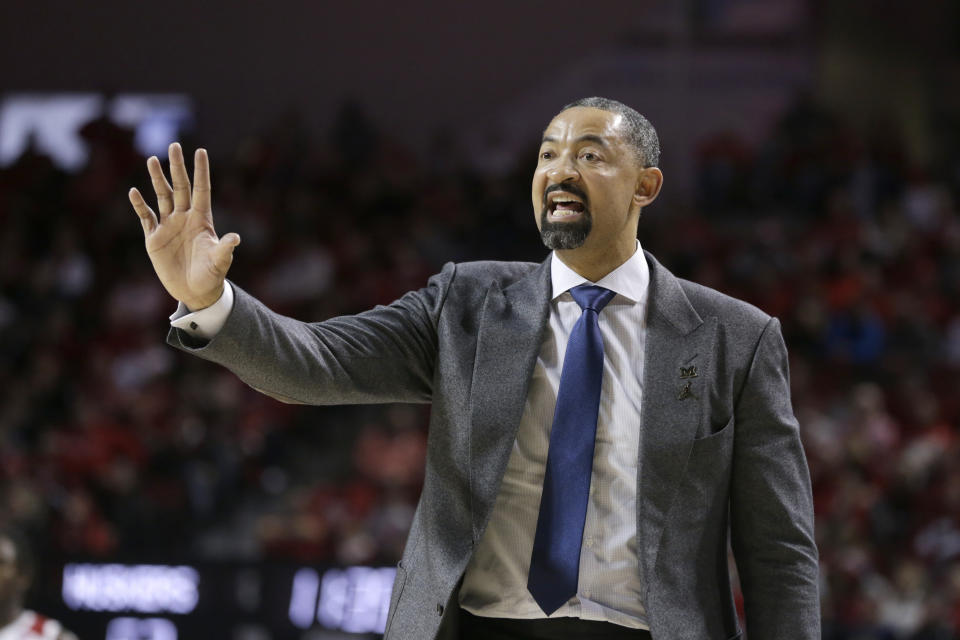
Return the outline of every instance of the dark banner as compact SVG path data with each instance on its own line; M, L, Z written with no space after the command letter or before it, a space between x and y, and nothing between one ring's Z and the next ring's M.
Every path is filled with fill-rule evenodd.
M43 614L58 619L83 640L176 640L200 638L212 640L312 640L340 638L379 638L384 630L395 567L324 567L268 564L258 565L115 564L78 562L61 565L59 576L50 576L30 604Z

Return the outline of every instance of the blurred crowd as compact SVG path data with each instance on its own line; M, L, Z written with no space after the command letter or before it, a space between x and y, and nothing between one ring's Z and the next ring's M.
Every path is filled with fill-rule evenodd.
M0 173L0 520L28 530L47 560L82 558L139 561L181 559L273 559L320 563L390 563L399 558L422 482L428 406L297 408L258 394L215 365L177 353L162 342L175 304L155 279L144 250L141 228L125 196L130 185L152 193L131 133L98 119L81 131L91 155L83 171L68 175L33 150ZM749 301L781 319L791 358L793 399L811 469L820 555L825 639L960 639L960 397L955 377L960 371L960 158L939 152L925 167L910 160L896 125L854 126L803 97L786 112L759 147L720 132L699 147L696 202L664 194L641 218L640 242L675 273ZM216 226L242 235L230 278L278 311L307 321L360 311L419 287L448 260L493 259L539 261L546 255L535 228L528 193L537 140L507 175L487 176L470 169L452 136L439 135L426 153L415 154L371 123L357 105L346 105L323 140L309 134L292 115L227 152L211 148ZM944 122L944 150L958 130Z

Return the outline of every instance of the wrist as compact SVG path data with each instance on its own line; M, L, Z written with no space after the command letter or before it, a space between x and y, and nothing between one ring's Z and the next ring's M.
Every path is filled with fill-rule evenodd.
M198 311L206 308L214 304L222 297L224 289L224 285L222 282L219 287L211 294L203 297L179 300L186 306L190 312Z

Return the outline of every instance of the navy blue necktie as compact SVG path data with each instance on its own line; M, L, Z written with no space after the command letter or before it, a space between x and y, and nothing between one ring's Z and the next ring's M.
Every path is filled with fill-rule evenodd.
M542 495L528 578L527 589L547 616L555 611L577 592L580 554L591 480L593 456L604 360L602 337L598 325L598 314L614 296L615 292L593 285L580 285L569 291L583 311L572 331L566 350L550 438Z

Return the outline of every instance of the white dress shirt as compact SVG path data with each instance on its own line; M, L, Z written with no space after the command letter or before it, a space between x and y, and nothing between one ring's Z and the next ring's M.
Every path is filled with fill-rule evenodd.
M599 326L604 345L604 366L589 499L580 558L578 593L550 616L606 621L629 627L648 629L636 545L636 500L649 269L638 241L636 251L625 263L595 283L616 293L599 315ZM568 290L588 281L565 265L554 252L551 261L552 294L549 327L537 359L517 435L487 529L467 567L459 597L459 605L478 616L514 618L541 618L545 616L526 588L528 574L538 516L550 434L565 352L571 331L582 311ZM233 289L227 285L221 298L210 307L191 313L182 303L171 317L171 324L199 338L210 339L221 329L233 306Z
M638 241L634 256L595 284L617 293L599 314L599 326L604 345L603 376L590 491L581 550L578 593L549 617L572 617L616 623L627 627L648 629L642 595L644 590L639 568L636 543L637 464L639 452L645 327L649 269ZM477 616L512 618L544 618L544 614L526 588L546 464L550 433L566 348L572 330L582 311L568 290L589 281L571 270L554 253L551 262L552 292L549 327L536 362L518 432L488 525L466 570L459 596L460 605Z

